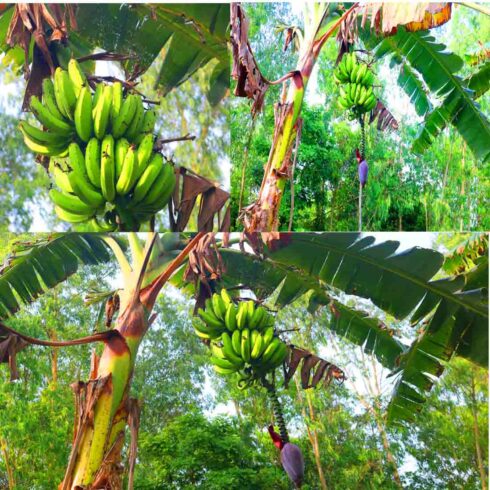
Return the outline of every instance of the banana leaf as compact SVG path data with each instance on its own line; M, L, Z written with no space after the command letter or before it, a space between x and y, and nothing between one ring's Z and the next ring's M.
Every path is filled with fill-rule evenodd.
M462 136L477 158L486 161L490 158L490 124L475 100L485 89L485 71L478 75L471 88L471 81L465 80L456 74L463 68L463 61L459 56L447 51L445 45L438 43L428 31L409 32L400 26L396 35L385 38L377 37L364 29L361 34L367 46L373 48L376 60L388 55L393 55L392 62L403 66L399 80L401 86L415 104L418 114L425 117L425 121L416 140L413 144L413 150L417 153L421 153L427 149L433 141L448 124L452 124ZM426 96L424 86L441 101L440 105L430 112L430 105L422 103ZM414 71L418 72L424 83L417 83L413 77Z
M445 365L455 353L470 360L483 367L488 368L488 322L482 315L442 298L420 336L415 340L408 351L400 356L398 369L393 373L398 377L387 411L387 420L390 425L413 421L416 415L422 408L428 392L437 378L442 374ZM467 303L472 303L480 309L488 306L488 292L485 287L488 282L488 257L482 257L476 268L452 281L451 289L458 290L453 293ZM424 301L432 302L436 300L429 295ZM420 308L424 309L423 303Z
M0 270L0 318L4 318L16 312L22 304L30 303L50 289L64 281L78 270L79 265L94 265L108 262L112 259L112 255L104 242L101 234L79 233L60 233L43 237L28 243L20 243L15 245Z

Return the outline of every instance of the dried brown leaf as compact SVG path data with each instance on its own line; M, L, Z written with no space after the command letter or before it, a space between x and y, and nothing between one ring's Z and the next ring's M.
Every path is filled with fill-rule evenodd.
M284 377L284 385L286 389L290 381L301 364L301 372L300 370L302 388L306 389L318 386L322 382L323 386L328 386L333 379L341 383L346 379L344 372L335 365L319 357L307 350L291 345L289 347L289 354L285 364Z
M187 169L181 167L176 169L176 175L177 179L174 193L169 205L169 212L170 224L172 231L177 232L183 231L186 227L198 199L200 199L197 219L198 223L198 230L208 232L213 231L215 218L224 208L229 199L229 194L214 183L203 177L191 172ZM228 231L230 224L229 216L221 225L218 224L220 231ZM227 226L226 230L223 225Z
M390 130L397 130L399 127L398 121L395 118L382 102L378 100L377 104L371 112L370 115L369 122L370 124L377 119L377 129L381 131Z
M231 3L231 38L233 61L232 78L237 81L234 94L239 97L246 97L252 99L252 104L251 111L254 116L262 110L265 94L270 84L262 74L254 57L248 38L249 22L240 4L236 3Z

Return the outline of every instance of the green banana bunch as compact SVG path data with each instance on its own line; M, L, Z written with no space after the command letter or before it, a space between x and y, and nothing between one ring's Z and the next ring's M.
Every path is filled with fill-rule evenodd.
M85 74L76 60L71 58L67 71L57 67L52 81L49 77L43 80L42 100L34 96L30 102L32 112L42 127L36 127L26 121L19 122L19 128L29 149L38 154L51 157L50 170L56 188L52 194L58 216L72 223L90 222L90 226L96 230L114 228L116 222L123 222L122 218L139 226L139 222L147 220L166 206L173 192L176 180L172 165L163 161L162 155L153 151L155 141L153 133L156 120L156 111L144 108L142 96L130 93L125 95L120 81L113 84L99 83L93 92Z
M373 92L374 75L366 63L358 63L355 53L348 53L343 56L341 61L334 72L334 78L340 86L340 95L338 99L338 103L341 108L347 110L351 110L359 115L370 111L375 107L377 100Z
M210 341L211 356L210 360L217 372L221 374L233 374L246 368L253 371L260 375L274 369L284 362L288 350L286 344L275 335L274 324L274 319L263 306L257 306L253 300L240 301L238 307L225 289L222 289L220 293L216 293L205 302L205 309L199 309L198 314L205 324L197 323L194 327L196 333L199 337Z
M211 354L210 360L217 372L221 374L231 374L237 372L246 368L250 368L260 376L280 366L284 361L288 352L287 345L274 334L274 327L270 327L263 332L246 328L242 330L236 330L231 334L228 332L222 332L219 343L216 339L210 345Z

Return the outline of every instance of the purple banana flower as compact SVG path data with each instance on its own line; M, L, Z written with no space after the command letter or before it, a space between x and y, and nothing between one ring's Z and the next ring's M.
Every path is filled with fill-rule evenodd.
M358 174L360 183L363 189L365 186L367 181L368 173L368 165L365 159L363 158L358 149L356 149L356 157L358 164Z
M288 442L283 447L281 451L281 461L284 469L294 484L296 488L301 488L304 475L304 461L302 453L299 447Z
M358 170L359 180L362 187L364 188L366 184L368 175L368 166L367 161L363 160L359 163L358 168Z

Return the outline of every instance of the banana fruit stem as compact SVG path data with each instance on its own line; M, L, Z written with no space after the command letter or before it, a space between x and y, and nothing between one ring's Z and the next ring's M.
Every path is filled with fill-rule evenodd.
M277 396L277 393L274 384L271 383L264 378L262 380L262 384L266 390L271 401L272 406L275 420L279 428L280 435L283 443L289 442L289 437L283 414L281 405Z

